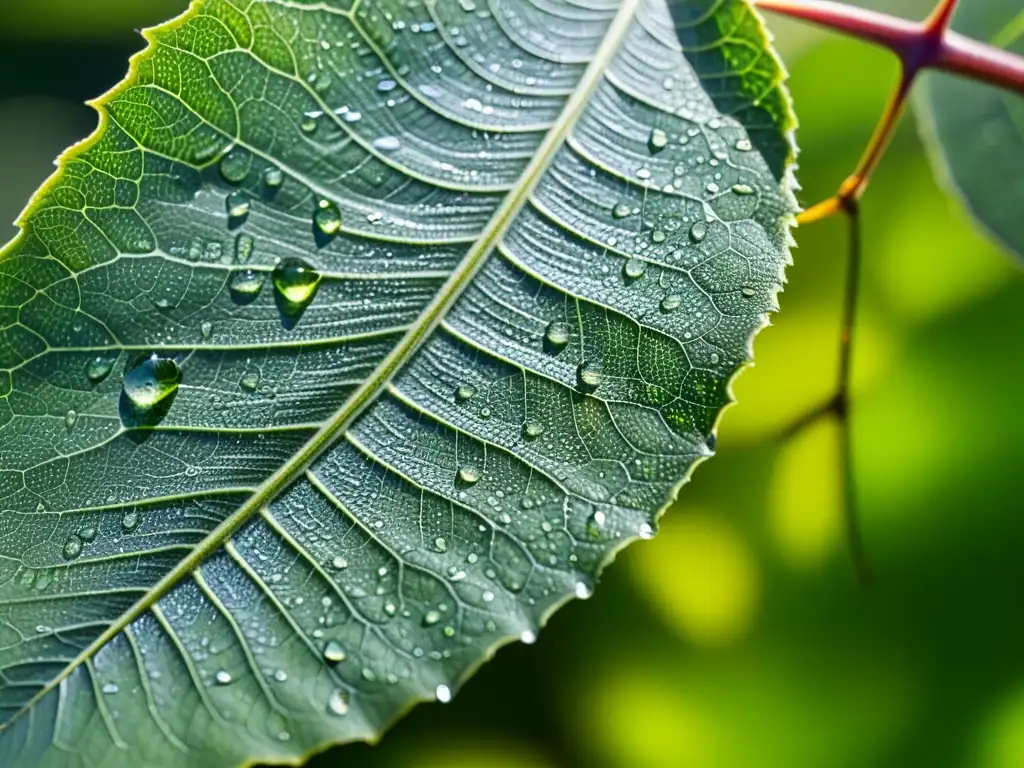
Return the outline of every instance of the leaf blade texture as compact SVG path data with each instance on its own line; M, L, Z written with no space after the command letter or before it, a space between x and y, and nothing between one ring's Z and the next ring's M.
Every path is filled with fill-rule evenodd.
M1019 215L1024 202L1024 100L1020 94L943 73L926 73L915 99L921 134L938 176L961 201L979 224L1016 257L1024 260L1024 223ZM951 24L956 31L1018 54L1024 54L1024 17L1019 4L1008 0L986 0L958 6Z
M152 31L126 82L98 102L102 125L92 139L70 151L22 218L22 233L0 257L0 523L3 527L0 651L0 765L87 765L234 765L254 761L295 762L331 743L373 739L414 701L447 699L481 661L510 638L531 638L566 599L588 596L602 566L628 541L652 535L659 514L697 462L713 453L715 420L781 285L791 214L792 120L778 67L759 21L743 2L476 4L468 0L407 5L200 0L181 18Z

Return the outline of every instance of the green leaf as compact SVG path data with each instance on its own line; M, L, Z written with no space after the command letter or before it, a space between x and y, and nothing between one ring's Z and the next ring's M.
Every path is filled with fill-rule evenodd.
M126 81L98 103L102 124L91 140L69 151L21 221L22 231L0 260L0 766L229 766L256 760L295 762L333 742L374 739L416 700L446 699L501 643L533 638L551 612L572 596L587 597L602 566L628 541L653 534L657 518L697 461L713 453L715 421L781 286L791 219L792 124L781 74L759 21L741 0L583 2L425 3L200 0L182 17L151 32Z
M1024 134L1024 99L1019 94L947 74L931 73L924 77L915 97L919 125L938 175L962 201L978 222L1011 252L1024 260ZM953 19L953 28L968 36L1024 55L1024 13L1018 0L979 0L960 4Z

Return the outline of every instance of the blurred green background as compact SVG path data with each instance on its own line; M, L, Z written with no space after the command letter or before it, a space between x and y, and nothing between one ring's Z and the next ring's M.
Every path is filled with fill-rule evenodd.
M560 766L718 768L941 766L1024 767L1024 275L984 237L934 182L911 118L905 121L863 204L865 273L855 361L854 423L857 485L866 545L878 582L870 590L856 586L844 552L834 424L821 423L783 445L769 439L785 422L826 397L834 379L845 239L842 220L801 228L780 316L756 341L757 363L734 387L739 402L723 417L717 458L701 467L653 541L635 544L606 573L594 598L558 612L536 646L511 645L481 669L450 705L419 706L377 746L346 746L315 759L314 766L546 768ZM0 240L14 233L12 221L64 147L92 131L96 116L81 102L112 87L143 40L132 31L180 12L186 0L5 0L0 29ZM801 203L810 204L829 195L855 164L895 76L895 61L874 48L773 19L799 117ZM880 0L874 6L913 17L922 15L928 2Z

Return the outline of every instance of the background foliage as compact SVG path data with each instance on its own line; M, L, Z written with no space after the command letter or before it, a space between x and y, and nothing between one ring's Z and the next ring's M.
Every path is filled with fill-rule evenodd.
M845 232L841 220L802 229L777 325L757 339L758 366L742 376L721 430L718 458L702 466L654 541L635 545L607 573L594 599L561 610L535 647L512 645L478 673L451 705L419 707L374 748L345 747L346 766L539 768L543 766L881 766L929 765L1007 768L1024 764L1024 621L1018 608L1024 579L1024 474L1020 470L1024 411L1018 398L1024 375L1024 278L935 186L911 120L906 121L864 202L866 264L862 321L856 354L855 437L865 539L879 582L870 592L855 587L843 551L832 425L822 424L782 447L764 439L828 393L833 379ZM91 131L95 117L79 104L122 78L128 55L143 45L129 30L167 18L185 6L185 0L13 0L0 27L0 221L10 221L49 171L56 152ZM800 119L802 203L827 196L853 166L896 74L893 60L860 44L774 22ZM921 2L885 2L885 10L920 15Z

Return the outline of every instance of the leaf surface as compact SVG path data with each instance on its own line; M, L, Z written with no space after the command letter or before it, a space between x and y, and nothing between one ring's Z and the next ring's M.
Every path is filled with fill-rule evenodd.
M792 123L780 72L759 21L741 0L387 3L198 0L184 16L152 31L126 82L98 102L102 124L91 140L69 151L21 220L22 231L0 262L0 766L225 766L260 761L296 762L332 743L374 738L416 700L445 699L503 642L531 638L565 599L588 596L601 567L628 541L653 535L656 519L697 461L713 453L715 420L781 285L791 218Z
M1017 93L943 73L927 73L915 98L922 134L938 173L971 212L975 219L1012 253L1024 260L1024 146L1024 97ZM968 36L1019 54L1024 54L1024 10L1018 0L981 0L958 5L953 21L953 29Z

